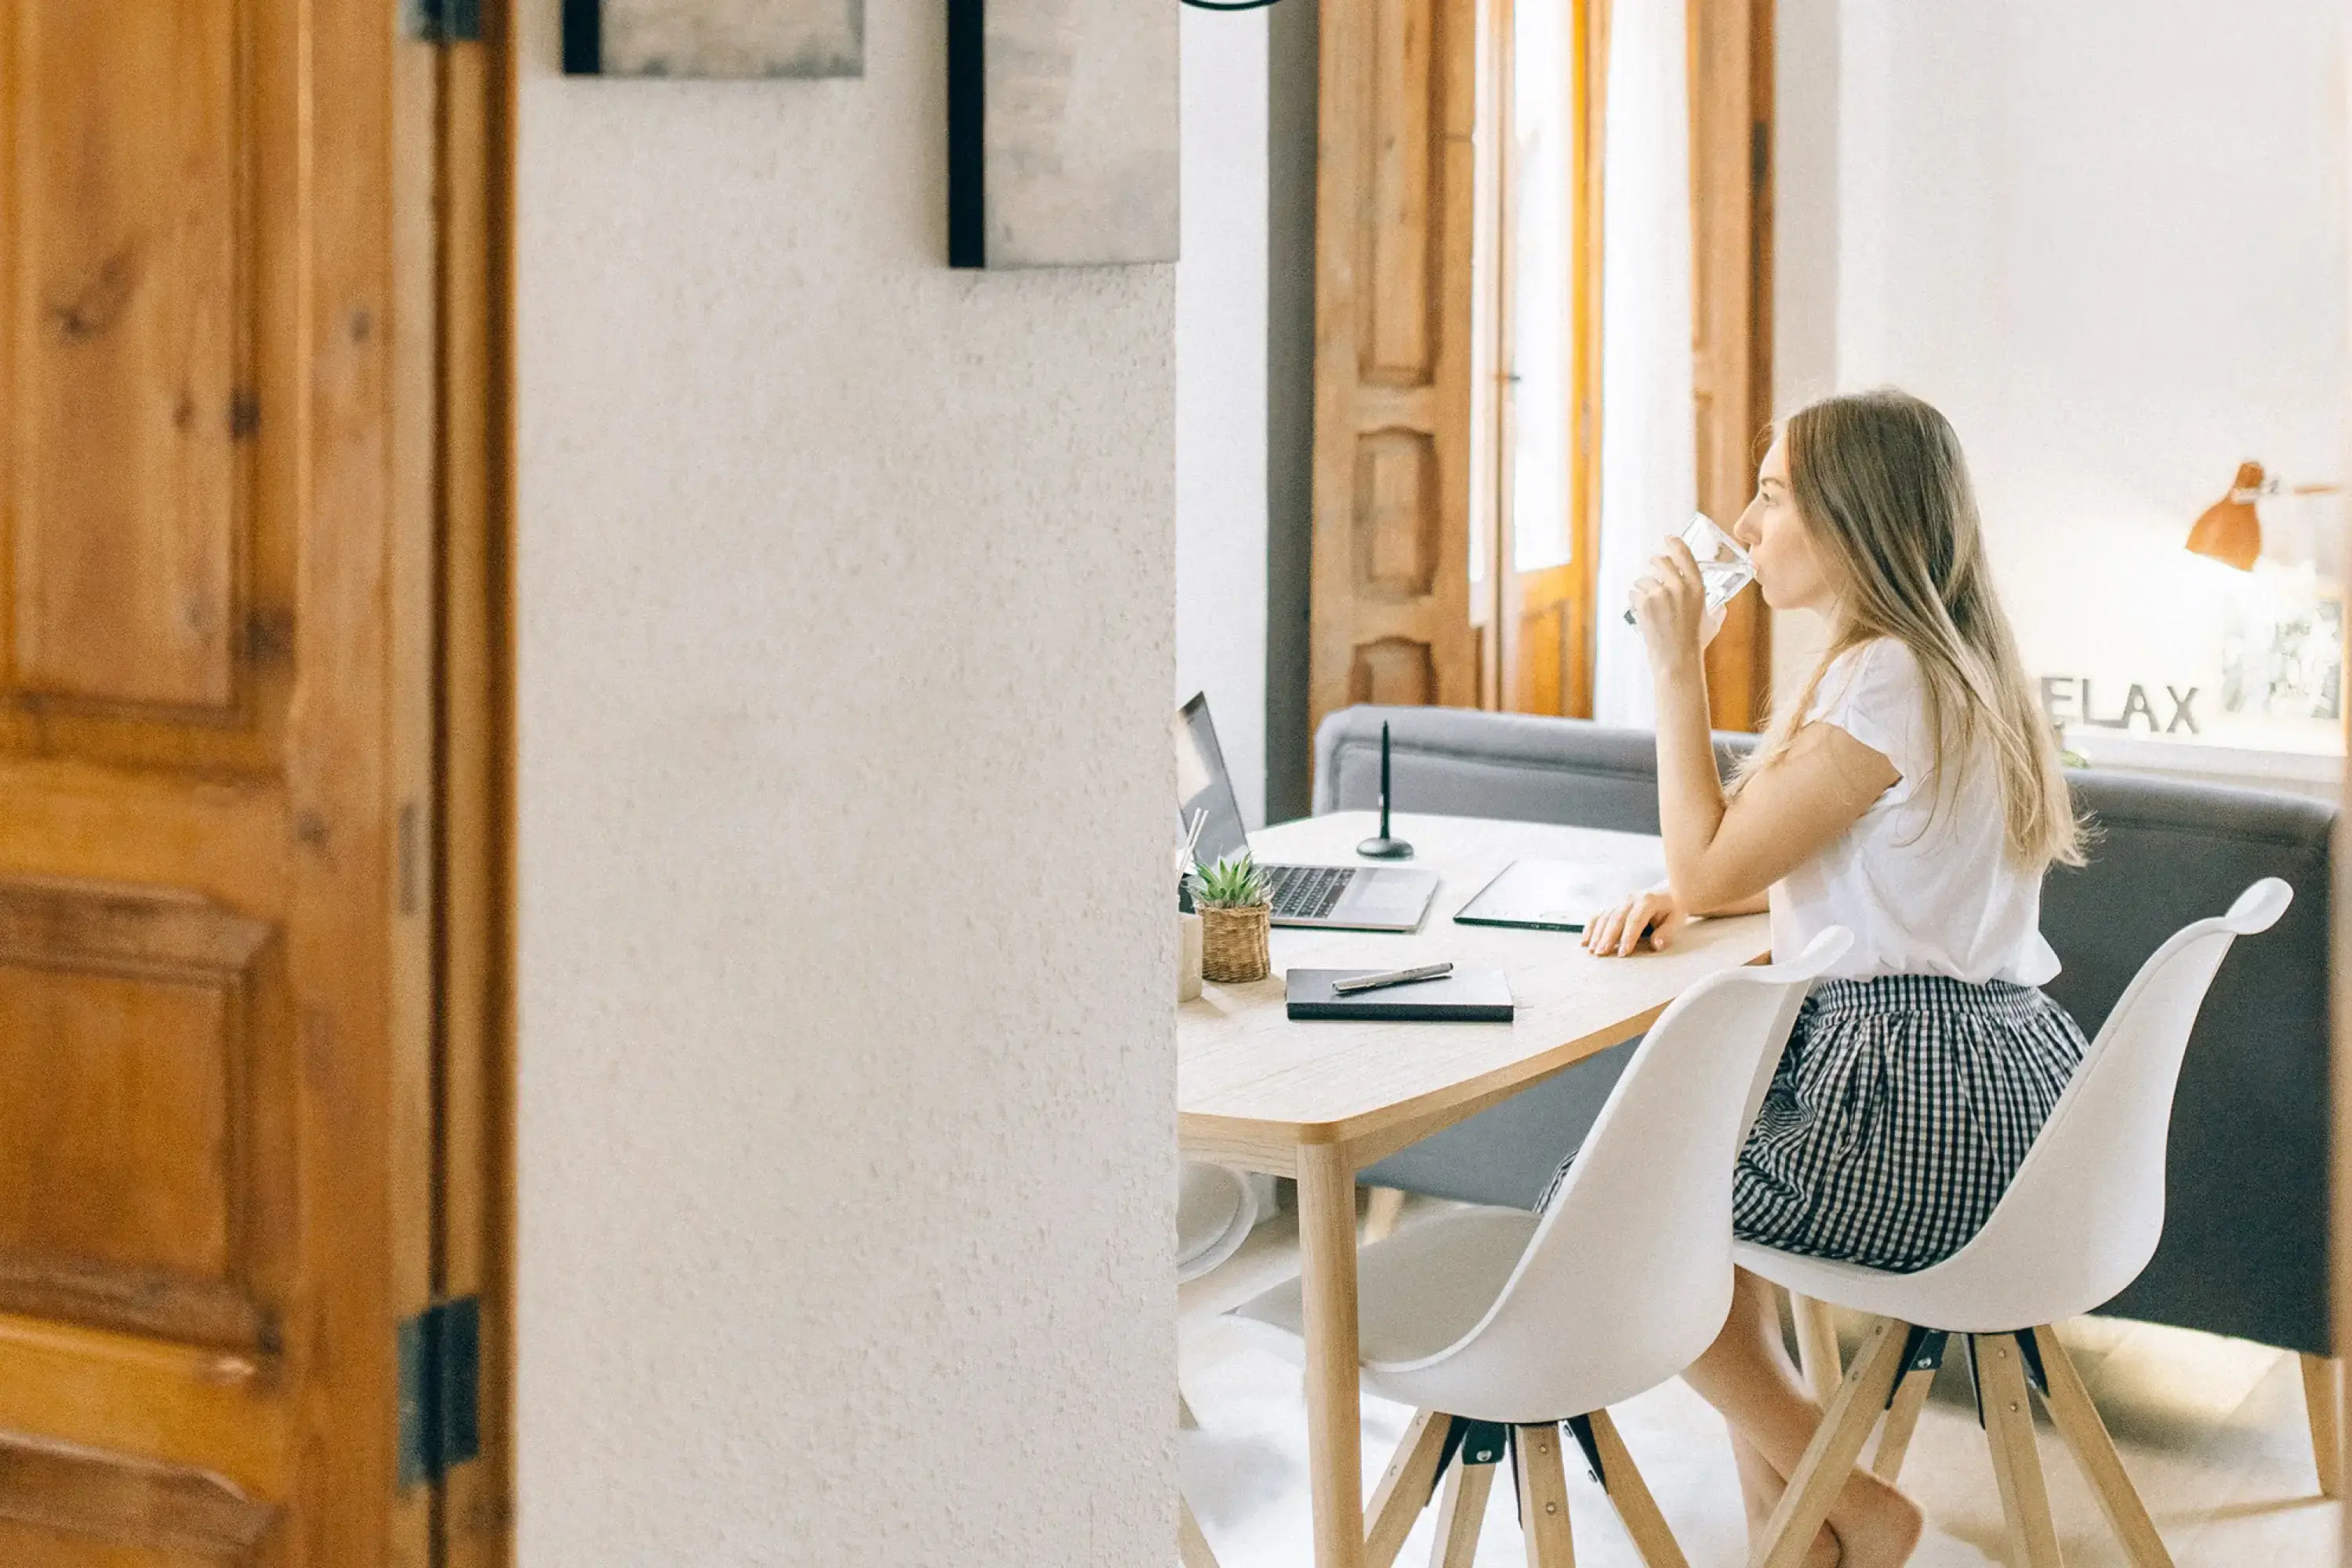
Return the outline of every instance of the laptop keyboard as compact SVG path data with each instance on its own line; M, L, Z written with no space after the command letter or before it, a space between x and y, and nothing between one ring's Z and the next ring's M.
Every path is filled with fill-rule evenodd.
M1317 919L1328 916L1347 889L1355 868L1279 867L1267 868L1277 879L1271 900L1271 914L1277 919Z

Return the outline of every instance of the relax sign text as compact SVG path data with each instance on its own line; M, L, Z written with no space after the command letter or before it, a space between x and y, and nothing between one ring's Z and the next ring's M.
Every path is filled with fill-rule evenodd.
M2128 685L2120 712L2112 718L2099 718L2094 704L2094 688L2089 677L2041 677L2040 690L2045 716L2053 726L2079 725L2120 730L2130 728L2136 717L2142 720L2150 733L2168 733L2184 730L2193 735L2200 732L2192 705L2200 690L2193 686L2185 690L2164 685L2170 707L2169 720L2160 725L2145 686L2136 683Z

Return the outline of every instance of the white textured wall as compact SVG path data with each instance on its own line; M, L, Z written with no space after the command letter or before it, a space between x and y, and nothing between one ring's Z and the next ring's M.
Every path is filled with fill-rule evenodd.
M1223 14L1187 7L1182 11L1182 259L1176 268L1177 414L1177 697L1205 689L1244 817L1255 826L1265 819L1267 576L1266 405L1267 384L1267 17L1265 10Z
M1920 5L1909 0L1801 0L1782 38L1778 287L1782 339L1832 344L1839 387L1895 382L1939 404L1957 424L1978 482L1997 574L2035 671L2099 676L2112 712L2127 680L2211 685L2228 574L2180 549L2192 521L2224 491L2240 459L2256 458L2290 480L2339 479L2347 403L2345 11L2308 0L1986 0L1973 6ZM2289 553L2310 525L2286 502L2264 510L2271 542ZM1820 391L1818 353L1780 379L1781 394Z
M943 9L871 4L864 80L739 84L569 81L554 75L554 0L534 0L520 125L520 1538L525 1568L763 1564L1157 1564L1173 1559L1171 924L1166 905L1172 657L1172 276L1166 267L973 276L944 267ZM1136 27L1174 26L1165 0L1130 0Z
M1839 390L1837 353L1837 205L1841 0L1777 0L1774 143L1773 398L1775 417L1783 416L1807 402ZM1790 699L1819 661L1828 631L1818 616L1802 611L1773 614L1771 631L1772 685L1777 697Z

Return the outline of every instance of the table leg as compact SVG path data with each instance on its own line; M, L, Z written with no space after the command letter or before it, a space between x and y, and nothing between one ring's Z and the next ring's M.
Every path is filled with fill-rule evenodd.
M1307 1405L1316 1568L1361 1568L1362 1526L1354 1169L1343 1150L1312 1143L1299 1147L1297 1186L1302 1257Z

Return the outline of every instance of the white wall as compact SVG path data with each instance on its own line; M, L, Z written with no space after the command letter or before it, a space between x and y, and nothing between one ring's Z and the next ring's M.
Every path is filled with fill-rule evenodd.
M1968 7L1843 0L1833 37L1821 24L1829 0L1803 0L1783 38L1782 100L1832 83L1838 125L1826 145L1817 121L1826 95L1806 99L1782 132L1783 202L1834 184L1835 211L1783 209L1778 282L1785 342L1792 310L1815 313L1807 331L1832 337L1838 386L1896 383L1942 405L1960 432L1978 483L1997 575L2035 672L2100 676L2117 702L2124 680L2212 682L2223 599L2243 583L2180 549L2191 521L2225 489L2238 460L2255 458L2293 480L2339 479L2347 388L2344 12L2305 0L2244 0L2221 11L2199 0L1989 0ZM2286 506L2265 509L2271 538L2285 550L2302 521ZM1836 314L1820 322L1825 272ZM1834 226L1834 256L1819 242L1820 225Z
M942 8L870 5L864 80L734 84L565 80L553 74L555 4L537 0L527 17L520 157L520 1547L526 1568L764 1564L1155 1564L1173 1558L1171 948L1166 881L1172 763L1165 730L1172 668L1173 276L1166 267L975 276L945 268ZM1173 16L1162 0L1129 0L1139 29Z
M1188 7L1182 10L1182 258L1176 268L1177 698L1205 690L1244 817L1253 826L1264 822L1265 795L1267 221L1267 18L1265 11L1222 14Z
M1840 388L1837 338L1839 121L1841 0L1775 0L1776 89L1774 136L1773 411L1776 418ZM1808 611L1773 614L1771 631L1772 683L1776 697L1795 692L1816 665L1826 643L1826 626Z

